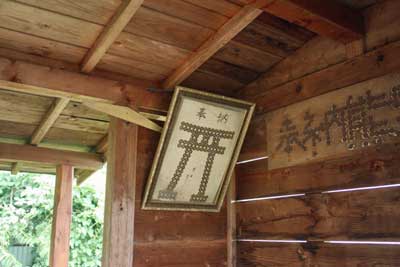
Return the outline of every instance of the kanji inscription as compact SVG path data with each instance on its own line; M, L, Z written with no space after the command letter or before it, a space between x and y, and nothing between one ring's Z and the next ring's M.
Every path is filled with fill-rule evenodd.
M399 74L393 74L388 76L359 84L317 97L270 113L267 125L268 133L268 148L270 155L270 169L288 166L306 161L330 157L335 154L390 142L399 141L400 133L400 80Z

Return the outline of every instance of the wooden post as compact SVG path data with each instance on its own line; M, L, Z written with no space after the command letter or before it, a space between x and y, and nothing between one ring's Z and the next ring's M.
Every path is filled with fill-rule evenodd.
M72 193L73 171L73 167L68 165L58 165L56 173L56 184L54 196L53 218L49 265L51 267L68 267L70 237L70 227L72 216Z
M104 227L102 267L122 267L133 266L134 236L135 189L136 175L137 145L138 126L112 117L110 122L107 157L108 161Z
M234 172L231 180L228 191L227 198L227 258L228 256L227 263L227 267L236 267L236 215L235 204L231 202L236 199L236 176Z

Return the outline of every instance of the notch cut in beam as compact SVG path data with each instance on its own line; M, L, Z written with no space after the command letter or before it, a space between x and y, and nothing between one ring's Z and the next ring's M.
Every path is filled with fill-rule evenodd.
M92 71L110 47L115 41L126 26L143 3L143 0L124 0L121 4L117 11L97 39L94 44L85 57L82 63L82 72L88 73Z
M345 6L333 0L328 1L314 0L268 0L264 9L266 12L303 27L320 35L328 37L346 44L348 43L362 38L365 32L364 25L364 18L360 13Z
M13 164L12 162L11 170L11 174L13 175L17 175L19 172L21 168L22 163L18 162L14 162Z
M92 102L84 102L83 104L88 107L97 111L102 112L109 115L138 125L161 133L162 128L158 125L144 116L130 108L131 107L112 105L112 104Z
M46 134L54 124L57 119L69 102L69 99L63 98L59 98L54 101L54 102L42 120L40 124L36 129L33 134L31 140L31 144L38 145L43 139Z
M242 30L259 16L263 12L260 8L259 10L260 2L255 3L244 7L227 22L212 36L194 53L164 81L163 86L164 89L169 89L173 88L181 83L217 52L220 49L230 41Z
M101 168L104 163L101 155L91 153L68 151L58 150L40 147L29 145L20 145L16 144L0 143L0 160L5 161L14 162L18 161L37 162L53 164L60 165L71 165L77 168L83 169L96 170Z

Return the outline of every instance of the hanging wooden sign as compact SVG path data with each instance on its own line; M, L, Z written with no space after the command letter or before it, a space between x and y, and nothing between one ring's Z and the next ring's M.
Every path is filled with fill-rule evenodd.
M186 88L178 87L175 92L163 131L147 185L142 207L148 209L184 210L201 211L218 211L221 207L238 155L254 109L254 104L238 100Z
M304 163L313 160L320 160L332 157L350 151L392 142L400 141L400 74L396 73L383 77L368 81L345 88L286 107L270 113L267 120L267 136L269 159L269 169L285 167Z

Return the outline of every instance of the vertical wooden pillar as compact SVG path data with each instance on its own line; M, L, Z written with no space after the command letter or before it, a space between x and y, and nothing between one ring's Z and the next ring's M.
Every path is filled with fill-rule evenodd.
M237 235L236 228L236 213L235 204L231 202L236 199L236 177L235 172L232 176L227 195L227 259L227 267L236 267L236 254L237 246L236 239Z
M56 172L56 183L54 197L53 218L49 265L51 267L68 267L70 237L70 227L72 216L72 195L73 173L73 167L66 165L58 165Z
M106 195L103 246L102 267L133 267L134 235L135 190L136 175L137 145L138 126L112 117L110 122L107 157L108 161L107 172Z

